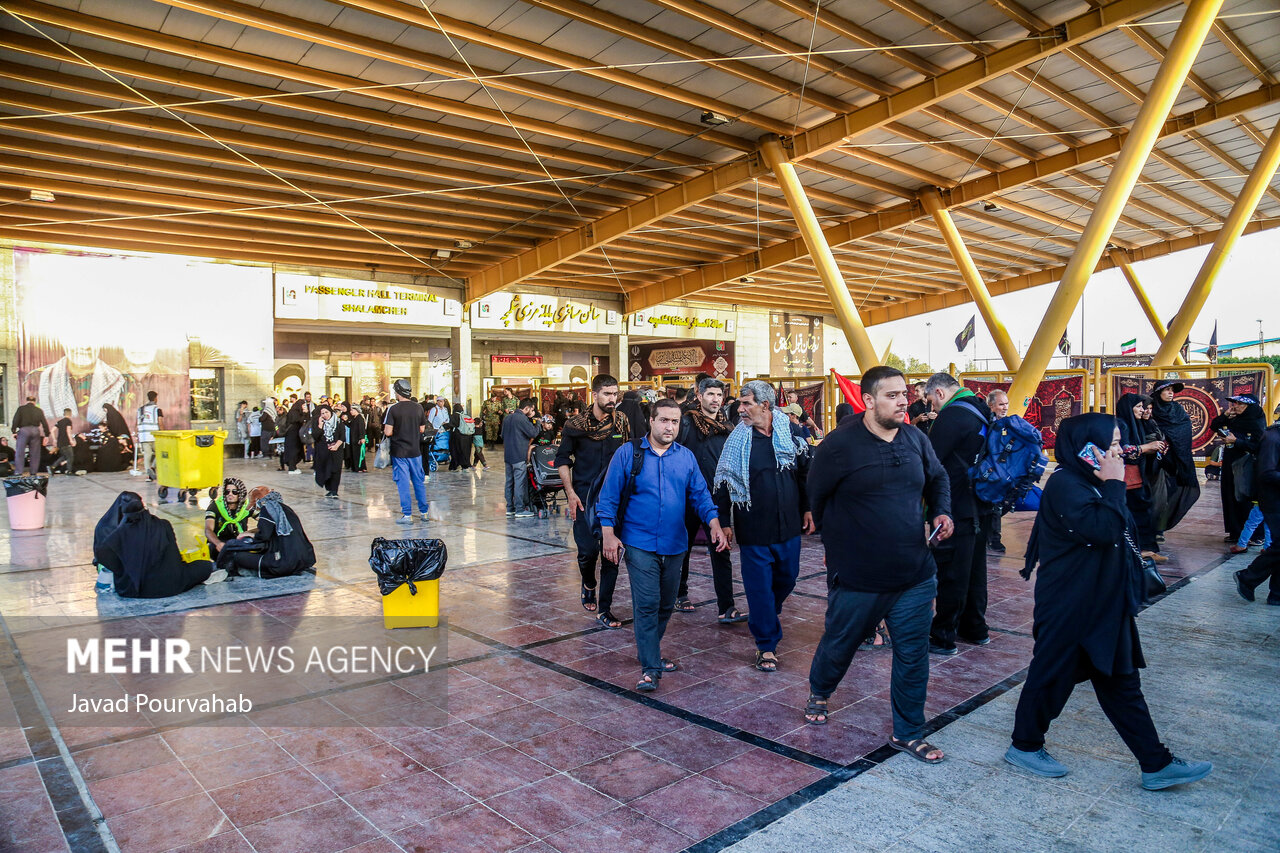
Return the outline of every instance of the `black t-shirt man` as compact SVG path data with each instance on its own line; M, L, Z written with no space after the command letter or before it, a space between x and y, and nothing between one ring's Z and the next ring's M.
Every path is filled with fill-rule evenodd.
M60 450L71 445L70 434L71 434L72 422L70 418L64 417L55 423L57 435L56 442L56 447Z
M390 455L394 458L412 458L421 456L421 437L422 429L426 422L425 414L420 404L412 400L399 400L388 409L383 423L392 427L390 438Z

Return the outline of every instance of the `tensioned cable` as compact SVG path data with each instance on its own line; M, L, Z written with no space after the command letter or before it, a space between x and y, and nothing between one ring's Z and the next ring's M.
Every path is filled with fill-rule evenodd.
M242 102L262 102L325 94L352 93L392 88L416 88L457 83L475 83L508 79L526 79L540 76L601 71L639 69L685 64L713 66L721 63L754 60L798 59L810 56L836 56L865 53L890 53L900 50L942 49L972 45L1007 45L1022 41L1042 40L1041 36L1033 35L1010 39L980 39L856 48L841 48L801 52L776 52L707 58L660 60L645 62L563 67L479 76L463 76L344 87L329 87L256 96L239 96L177 102L161 105L173 107ZM23 116L0 117L0 122L13 121L30 118L58 117L155 109L151 104ZM1265 16L1280 16L1280 12L1268 10L1217 16L1216 20ZM1159 21L1124 25L1120 28L1138 28L1176 23L1176 21ZM69 26L62 28L80 32Z
M818 26L818 22L821 12L821 0L815 0L815 7L812 19L811 31L807 48L801 84L797 101L795 115L793 119L793 126L792 135L796 135L800 116L804 108L804 97L813 55L813 47Z
M425 267L438 273L444 275L437 267L379 234L341 211L334 209L321 199L295 184L287 178L262 165L249 156L213 136L175 112L160 106L143 93L121 79L82 56L71 46L62 44L31 22L0 4L0 9L23 25L59 47L135 95L151 103L202 136L299 193L324 206L332 212L381 242Z

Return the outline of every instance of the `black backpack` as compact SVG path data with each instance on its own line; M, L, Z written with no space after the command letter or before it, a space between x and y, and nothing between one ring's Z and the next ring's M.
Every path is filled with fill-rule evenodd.
M643 436L630 439L632 450L632 462L630 474L620 494L614 533L621 529L629 500L635 489L636 479L642 471L645 453L642 446ZM609 469L607 464L593 482L588 492L585 504L586 522L594 538L600 542L603 538L602 526L596 512L598 498Z

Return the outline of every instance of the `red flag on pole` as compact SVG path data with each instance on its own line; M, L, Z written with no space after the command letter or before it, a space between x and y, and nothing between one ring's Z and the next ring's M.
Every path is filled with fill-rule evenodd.
M831 373L835 378L840 390L848 403L853 406L855 413L865 411L865 406L862 400L862 396L860 386L842 375L832 368Z

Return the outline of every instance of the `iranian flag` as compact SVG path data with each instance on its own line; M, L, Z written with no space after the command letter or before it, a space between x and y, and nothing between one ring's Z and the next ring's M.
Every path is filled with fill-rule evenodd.
M1136 344L1136 339L1137 338L1121 343L1121 355L1136 354L1137 349Z

